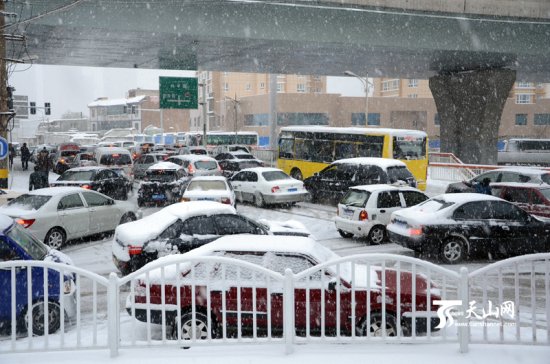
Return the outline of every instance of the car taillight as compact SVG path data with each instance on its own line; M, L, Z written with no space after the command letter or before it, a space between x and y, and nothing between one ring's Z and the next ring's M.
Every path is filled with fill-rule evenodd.
M280 189L280 187L278 186L274 186L273 188L272 186L271 192L274 193L278 192Z
M368 213L364 210L362 210L359 215L359 220L362 221L368 220Z
M188 167L188 172L191 174L195 173L195 169L191 163Z
M21 219L16 219L16 222L21 225L25 228L27 228L31 226L35 221L35 219L23 219L19 218Z
M137 246L129 245L128 247L128 251L129 255L138 255L142 253L142 246Z
M231 204L231 202L229 198L222 198L221 201L222 204Z
M183 196L180 200L180 202L187 202L191 201L190 198L184 197Z
M413 227L408 230L410 236L419 236L423 234L423 230L421 225L420 227Z
M91 189L91 186L87 184L80 186L85 189Z

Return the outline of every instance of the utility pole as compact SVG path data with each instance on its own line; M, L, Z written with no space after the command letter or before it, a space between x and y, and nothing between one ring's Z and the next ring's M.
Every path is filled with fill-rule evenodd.
M6 59L6 43L4 35L0 34L0 136L7 140L8 124L11 116L8 109L7 77ZM8 188L8 157L0 159L0 188ZM0 29L2 29L2 33L5 26L4 6L4 1L0 1Z

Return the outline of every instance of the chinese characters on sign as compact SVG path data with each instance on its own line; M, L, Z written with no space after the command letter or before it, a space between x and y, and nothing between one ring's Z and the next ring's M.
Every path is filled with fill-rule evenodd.
M198 82L197 78L162 77L159 77L159 89L160 109L198 109Z

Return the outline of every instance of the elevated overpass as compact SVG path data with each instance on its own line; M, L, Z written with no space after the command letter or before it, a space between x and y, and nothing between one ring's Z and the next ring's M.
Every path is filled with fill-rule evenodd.
M46 0L29 2L6 2L6 11L15 14L4 33L25 36L26 42L7 40L7 57L12 59L31 58L42 64L137 68L214 70L218 71L334 75L342 76L344 69L376 77L417 78L428 79L441 117L441 150L453 152L467 163L492 163L496 161L496 139L502 107L514 81L550 82L550 2L543 0L514 1L510 0L371 0L263 1L217 0L203 1L147 0Z

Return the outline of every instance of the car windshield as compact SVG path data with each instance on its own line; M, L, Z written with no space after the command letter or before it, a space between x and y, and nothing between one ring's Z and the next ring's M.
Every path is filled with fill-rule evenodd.
M550 173L546 173L541 175L541 179L544 183L549 184L550 184Z
M44 204L50 200L52 196L35 195L25 194L20 196L19 196L8 203L8 206L24 210L37 210L41 208Z
M550 188L546 188L544 189L540 189L540 191L547 200L550 200Z
M15 223L10 230L6 232L7 236L19 244L33 259L38 260L43 260L48 252L48 248L42 243L29 233L22 227L19 224Z
M158 170L148 170L147 173L147 180L151 181L164 182L172 182L177 180L177 174L175 170L166 170L160 169Z
M205 170L212 170L217 168L217 163L214 161L196 161L194 164L196 168L196 169Z
M113 153L115 154L110 154L102 155L100 159L100 164L107 165L129 165L132 163L131 158L129 154L123 154Z
M259 162L255 160L244 160L246 161L239 162L239 165L240 169L250 168L259 167L263 165Z
M60 155L63 157L69 158L73 158L81 151L79 150L77 151L62 151Z
M281 180L290 179L290 178L287 174L282 171L266 171L268 172L263 172L262 175L266 181L270 181Z
M247 160L251 159L255 159L254 155L243 153L241 154L234 154L234 156L238 159L243 159Z
M91 170L89 171L83 171L67 170L56 180L59 181L92 181L95 174L95 172Z
M390 182L393 182L401 180L406 181L409 179L414 178L410 171L404 166L400 166L396 167L389 167L387 170L388 177Z
M450 202L439 199L434 199L426 200L425 202L418 205L417 205L420 210L424 212L433 212L441 210L453 205L454 205L454 202Z
M364 207L371 194L370 192L361 190L354 189L350 189L345 195L339 203L349 206L358 207Z
M226 190L226 184L222 181L192 181L187 188L187 190L191 191L195 191L220 190Z

